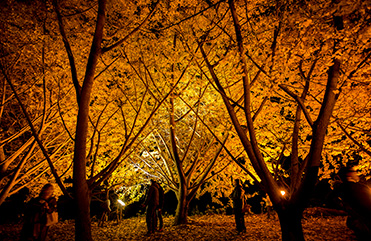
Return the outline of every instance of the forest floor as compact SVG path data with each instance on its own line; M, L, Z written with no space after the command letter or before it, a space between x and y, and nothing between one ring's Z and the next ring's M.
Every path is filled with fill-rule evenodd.
M92 231L93 239L97 241L124 240L186 240L209 241L234 240L243 240L264 241L281 240L280 226L277 217L268 219L266 214L255 215L246 215L245 221L247 232L239 234L235 231L234 215L225 215L209 214L211 215L193 216L189 216L189 224L177 226L172 226L174 217L164 217L164 231L155 233L150 236L146 236L146 224L144 216L137 217L121 220L118 225L116 221L110 221L105 223L105 227L98 227L96 222L92 222ZM346 227L346 216L321 216L305 215L302 221L305 239L306 241L313 240L351 241L356 239L352 231ZM48 234L49 240L67 241L74 240L74 223L71 221L62 221L51 227ZM0 240L7 241L13 241L18 240L21 224L13 225L0 225Z

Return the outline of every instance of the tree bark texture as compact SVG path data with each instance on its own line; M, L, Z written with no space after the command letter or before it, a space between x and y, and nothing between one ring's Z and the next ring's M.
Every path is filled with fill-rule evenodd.
M185 184L181 184L181 185L177 194L177 196L178 202L175 216L174 225L186 224L187 223L188 209L189 205L189 201L187 198L187 189Z
M75 240L84 241L88 241L92 240L91 230L90 209L90 192L86 177L86 145L88 130L88 124L90 98L94 81L94 77L98 59L101 53L101 46L103 35L103 29L105 21L105 14L106 0L100 0L99 3L98 14L95 32L87 64L85 76L82 87L79 105L79 109L77 119L75 142L75 154L74 159L73 182L77 209L77 213L75 227Z

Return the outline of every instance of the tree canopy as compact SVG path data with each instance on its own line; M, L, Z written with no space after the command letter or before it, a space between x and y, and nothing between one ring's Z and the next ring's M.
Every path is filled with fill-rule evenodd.
M311 189L319 178L330 178L344 165L358 165L363 175L369 177L370 167L370 51L370 2L361 0L276 1L223 0L219 1L154 1L150 0L130 1L16 1L8 0L1 3L0 18L0 72L2 88L2 97L0 113L1 142L0 149L0 204L9 196L25 186L36 188L51 180L59 185L61 192L76 199L83 218L77 220L76 239L91 240L89 206L92 193L106 183L110 188L136 185L149 175L160 176L172 190L184 190L209 182L209 188L217 192L228 192L231 187L228 178L241 176L240 167L244 172L243 177L256 180L270 196L277 210L295 209L294 227L302 229L297 225ZM281 224L285 239L292 234L300 241L303 233L291 231L282 215ZM64 181L72 178L75 193L67 193ZM284 197L279 193L282 188L289 194Z

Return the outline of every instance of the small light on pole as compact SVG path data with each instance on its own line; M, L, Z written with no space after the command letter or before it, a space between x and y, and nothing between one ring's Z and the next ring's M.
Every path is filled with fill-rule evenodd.
M118 203L122 205L123 206L127 205L121 200L119 198L118 201L117 199Z
M280 192L283 197L285 195L285 191L283 190L280 191Z

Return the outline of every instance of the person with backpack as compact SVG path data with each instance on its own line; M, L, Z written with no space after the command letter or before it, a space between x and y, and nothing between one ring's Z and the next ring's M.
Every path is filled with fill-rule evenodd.
M244 218L244 207L246 204L245 193L240 183L240 179L235 179L234 182L234 189L230 196L233 202L233 207L235 218L236 226L238 233L245 232L246 232L246 230Z

